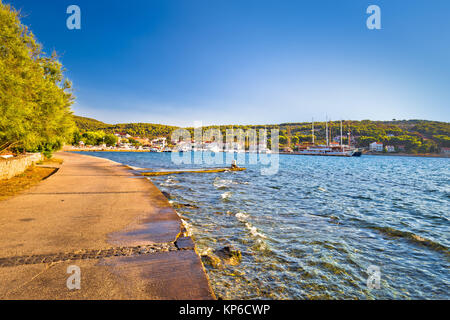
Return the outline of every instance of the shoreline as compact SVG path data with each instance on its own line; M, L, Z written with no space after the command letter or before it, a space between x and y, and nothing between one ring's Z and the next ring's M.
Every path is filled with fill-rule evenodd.
M450 158L450 155L434 154L418 154L396 153L363 153L362 156L389 156L410 157L433 158ZM147 150L89 150L78 149L74 150L66 150L63 152L126 152L147 153L170 153L168 152L155 152ZM294 152L290 153L291 152L279 152L274 154L285 155L304 155L302 154L298 154ZM309 154L305 156L310 156ZM244 152L247 153L249 152Z
M185 235L181 219L161 191L149 180L138 176L128 167L113 161L89 155L62 152L56 155L65 161L60 169L48 179L14 198L0 202L3 214L0 220L6 231L0 235L0 299L61 299L65 300L118 299L122 300L135 299L169 300L180 299L194 300L215 299L206 271L191 239ZM70 265L77 265L81 271L81 290L70 290L65 286L68 276L66 268ZM32 282L26 280L37 274L38 278Z
M367 154L363 154L364 157L364 155L369 156L391 156L408 157L412 157L431 158L450 158L450 155L434 154L417 154L397 153L385 153L387 154L381 153L377 153L371 154L373 153L369 153Z

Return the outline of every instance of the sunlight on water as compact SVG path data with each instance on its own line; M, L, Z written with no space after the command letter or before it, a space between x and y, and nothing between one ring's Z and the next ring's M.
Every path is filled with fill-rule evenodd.
M450 163L448 159L364 156L360 158L341 158L282 155L280 159L280 170L276 176L261 176L258 165L247 165L248 171L204 174L186 174L150 178L160 189L170 194L170 199L195 240L200 254L208 256L227 246L240 250L243 259L237 264L206 265L212 285L218 297L229 299L254 299L263 298L286 299L419 299L449 299L450 225L449 207L450 193ZM170 163L170 154L142 153L95 153L94 155L131 165L149 168L180 168ZM381 289L367 289L367 270L372 264L381 268Z

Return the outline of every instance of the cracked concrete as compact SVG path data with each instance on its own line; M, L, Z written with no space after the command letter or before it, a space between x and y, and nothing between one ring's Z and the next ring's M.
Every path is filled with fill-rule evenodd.
M0 258L5 264L0 270L0 299L214 299L214 294L209 285L205 271L191 239L184 239L181 221L175 211L157 188L146 179L137 177L125 166L105 159L70 153L60 153L55 156L65 161L56 174L19 196L0 202ZM81 290L70 290L66 288L67 267L73 263L81 268ZM137 255L137 248L149 248L147 254ZM7 265L7 260L14 258L14 265ZM23 263L32 261L36 264Z

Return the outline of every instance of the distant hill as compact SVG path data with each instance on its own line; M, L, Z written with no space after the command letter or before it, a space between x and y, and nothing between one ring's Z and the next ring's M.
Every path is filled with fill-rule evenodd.
M421 120L409 120L375 121L368 120L356 121L343 121L344 142L347 140L347 132L351 132L352 138L358 147L367 147L369 143L377 141L400 148L405 152L414 153L438 153L442 147L450 147L450 123L444 122ZM107 133L120 133L149 138L164 137L170 138L171 133L179 127L158 124L144 123L107 124L97 120L78 116L74 116L75 122L80 132L95 131L103 131ZM284 123L277 125L256 125L250 126L234 125L205 127L204 131L210 128L217 128L221 130L223 136L225 137L226 129L231 128L247 130L252 129L261 129L265 128L269 130L276 128L280 130L280 144L286 146L290 141L292 146L298 143L311 142L311 122L301 122L299 123ZM325 141L325 122L315 122L315 129L316 142ZM332 121L328 123L332 138L340 135L340 121ZM193 128L185 128L190 131L193 136Z
M95 119L78 116L74 115L74 120L77 127L81 132L90 131L96 131L112 126L112 125L104 123Z
M121 133L128 134L132 136L146 137L148 138L167 137L178 127L162 125L158 124L142 123L111 124L104 123L95 119L78 116L73 116L78 130L82 133L90 131L103 131L106 133Z

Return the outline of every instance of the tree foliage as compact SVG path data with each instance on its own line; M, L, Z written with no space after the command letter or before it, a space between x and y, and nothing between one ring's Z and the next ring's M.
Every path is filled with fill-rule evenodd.
M115 146L118 142L118 137L117 137L113 134L106 133L102 131L91 131L85 132L81 135L77 130L74 135L73 145L74 144L78 144L81 140L85 145L89 145L96 146L104 144L108 146Z
M70 107L74 98L70 92L71 83L63 77L63 66L58 60L56 53L47 56L31 31L21 23L19 13L10 6L2 3L0 0L0 150L7 148L19 151L51 151L59 148L67 141L71 141L74 128Z
M450 147L450 123L420 120L386 121L376 121L364 120L362 121L343 121L343 142L348 143L347 133L351 132L352 143L358 147L366 147L373 142L381 142L385 145L404 148L405 153L428 153L439 152L440 147ZM167 137L170 141L170 135L177 127L153 124L137 123L110 125L93 119L79 117L74 117L80 132L100 130L110 133L119 133L148 138ZM221 132L223 139L226 139L226 129L241 129L245 132L250 129L256 129L259 135L259 130L266 129L270 139L270 129L280 129L279 143L281 147L288 146L288 136L291 135L291 147L299 143L312 143L311 122L308 123L294 123L275 125L238 125L208 126L203 128L204 132L210 129L217 129ZM326 142L326 122L315 122L315 142L320 144ZM328 126L331 139L340 135L340 122L329 122ZM186 128L193 138L195 128Z

